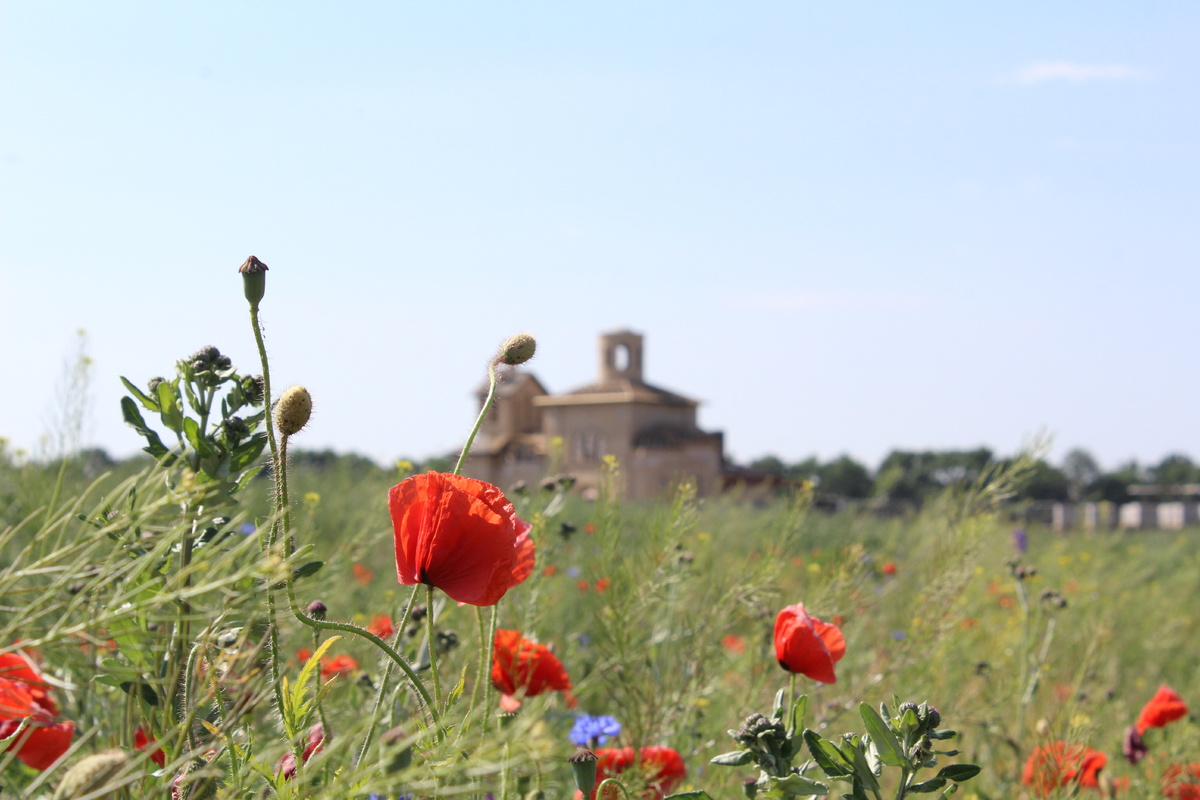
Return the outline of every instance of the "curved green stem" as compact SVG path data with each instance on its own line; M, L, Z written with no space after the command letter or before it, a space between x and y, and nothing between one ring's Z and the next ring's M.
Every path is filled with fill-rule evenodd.
M489 389L486 399L478 417L464 445L453 471L454 475L460 475L467 456L475 438L494 402L497 383L496 368L496 360L491 360L488 367Z
M627 800L630 798L629 793L623 783L614 778L607 778L596 787L596 798L603 798L602 790L608 784L615 784L621 791L626 799Z
M258 303L252 303L250 307L251 323L260 357L262 367L263 387L263 396L265 419L269 445L271 452L273 473L277 476L281 467L278 448L273 421L273 411L271 405L271 390L269 364L258 314ZM277 523L273 523L268 533L268 547L274 544Z
M355 764L360 764L365 757L378 722L379 713L383 699L386 695L389 681L395 664L390 659L386 665L376 697L368 727ZM418 592L420 588L420 583L414 586L402 617L397 623L392 646L397 648L402 637Z

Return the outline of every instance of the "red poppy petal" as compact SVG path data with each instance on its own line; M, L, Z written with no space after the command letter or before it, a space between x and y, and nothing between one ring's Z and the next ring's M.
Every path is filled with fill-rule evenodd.
M846 642L840 630L836 625L822 621L816 618L810 618L817 633L825 644L834 663L841 660L846 651Z
M69 749L75 727L70 721L51 725L35 727L21 734L16 741L21 743L16 754L18 758L33 769L44 771L52 765Z

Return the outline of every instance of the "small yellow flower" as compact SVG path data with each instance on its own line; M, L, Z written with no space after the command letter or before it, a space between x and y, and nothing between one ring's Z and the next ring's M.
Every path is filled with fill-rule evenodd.
M321 499L320 494L316 492L309 492L305 494L303 502L305 507L311 511L315 509L319 506Z

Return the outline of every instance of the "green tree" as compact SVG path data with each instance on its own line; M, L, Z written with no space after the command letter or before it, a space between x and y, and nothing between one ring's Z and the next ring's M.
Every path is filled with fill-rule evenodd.
M820 467L818 472L819 486L822 491L848 498L857 499L870 497L874 484L867 468L847 455L842 456Z

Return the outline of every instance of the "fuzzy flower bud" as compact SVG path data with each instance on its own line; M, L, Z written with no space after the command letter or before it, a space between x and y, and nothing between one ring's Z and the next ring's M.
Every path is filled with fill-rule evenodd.
M307 608L309 616L317 620L325 620L327 613L327 607L321 600L313 600Z
M307 389L301 386L294 386L285 391L276 405L275 412L276 425L281 435L286 437L298 433L308 422L311 414L312 406L311 396Z
M577 788L585 797L589 796L596 784L598 755L581 745L568 760L571 766Z
M497 362L512 366L518 365L528 361L533 357L536 349L536 341L530 334L522 333L508 339L502 344L497 358Z
M243 277L244 293L246 298L252 308L256 310L265 293L265 273L268 269L267 265L261 261L256 256L252 255L238 268Z
M742 781L741 786L744 796L750 800L754 800L758 790L757 779L753 777L748 777Z
M98 800L106 800L117 795L119 788L114 786L110 791L99 794L94 794L115 778L129 763L129 756L123 751L118 749L94 754L84 758L72 767L63 777L54 795L54 800L64 800L89 795Z

